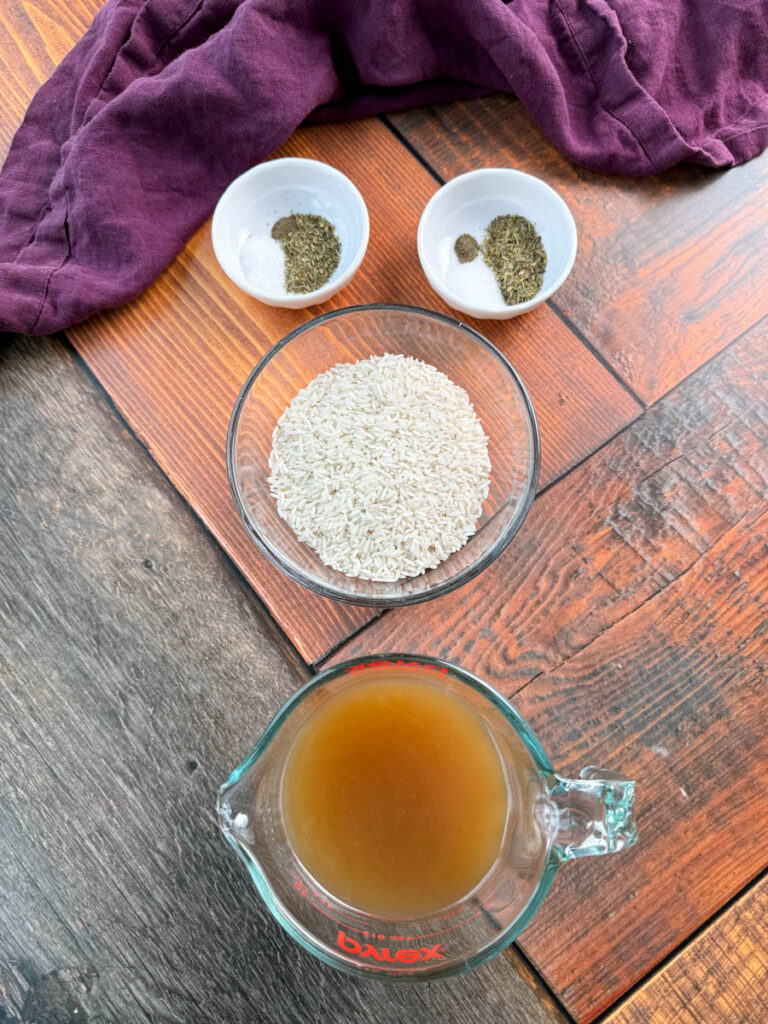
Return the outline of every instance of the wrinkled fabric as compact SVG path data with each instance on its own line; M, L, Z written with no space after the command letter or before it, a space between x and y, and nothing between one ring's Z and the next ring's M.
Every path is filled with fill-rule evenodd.
M0 329L40 334L58 330L137 295L160 274L212 210L219 195L233 178L271 153L305 120L368 115L408 105L499 90L516 93L544 134L573 161L599 171L645 176L684 161L722 168L750 159L768 145L768 7L753 0L474 0L107 0L87 33L34 98L0 175Z

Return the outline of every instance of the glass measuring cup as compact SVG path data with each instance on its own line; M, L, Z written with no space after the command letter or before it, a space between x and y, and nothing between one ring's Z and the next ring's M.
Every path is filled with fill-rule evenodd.
M219 791L217 809L223 836L243 859L258 890L274 917L302 946L327 963L353 973L373 973L399 979L424 979L460 973L484 962L507 946L527 925L544 899L557 869L567 860L619 851L632 845L638 836L633 816L634 782L596 768L585 768L577 781L557 775L528 724L495 689L461 668L438 659L393 654L343 663L325 671L306 684L280 710L248 757L237 767ZM331 697L354 685L363 670L367 680L394 672L428 676L474 710L490 731L505 767L509 793L510 821L496 862L474 890L458 902L428 916L397 920L372 916L343 903L321 887L304 868L289 844L281 810L281 788L286 760L296 737L312 713Z

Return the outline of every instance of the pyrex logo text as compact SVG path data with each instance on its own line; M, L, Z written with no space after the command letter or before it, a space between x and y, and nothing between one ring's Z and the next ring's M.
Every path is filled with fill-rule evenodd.
M370 944L363 944L352 938L348 937L343 930L338 930L337 945L343 950L358 957L393 963L404 963L427 962L434 959L443 959L442 944L438 943L430 947L409 948L399 949L392 954L388 947L376 947Z

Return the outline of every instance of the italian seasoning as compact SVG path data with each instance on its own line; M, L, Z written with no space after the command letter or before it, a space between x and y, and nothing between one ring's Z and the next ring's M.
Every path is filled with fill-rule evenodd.
M540 237L532 223L522 216L507 214L496 217L487 227L481 249L484 261L493 272L505 303L510 306L533 299L541 288L547 263L547 256Z
M288 292L300 294L311 292L325 285L339 265L341 253L341 245L333 224L320 215L295 213L277 220L271 229L271 236L282 248L285 260L285 287Z

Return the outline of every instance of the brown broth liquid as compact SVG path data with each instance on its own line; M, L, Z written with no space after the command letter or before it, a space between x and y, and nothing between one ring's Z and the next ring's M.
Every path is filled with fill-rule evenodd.
M478 714L437 682L428 681L416 670L383 677L380 671L359 673L351 687L331 697L314 712L297 737L289 753L282 784L282 811L289 841L306 870L331 895L363 912L386 918L412 918L428 915L462 899L483 879L499 855L508 815L508 790L503 764L491 735Z

